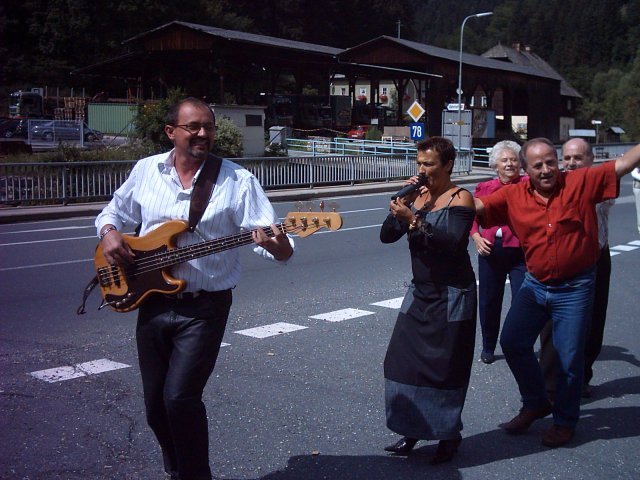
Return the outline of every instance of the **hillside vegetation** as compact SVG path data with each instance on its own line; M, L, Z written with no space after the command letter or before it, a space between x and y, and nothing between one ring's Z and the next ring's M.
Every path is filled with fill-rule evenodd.
M344 48L356 45L381 35L395 36L400 32L400 37L458 50L460 24L467 15L488 11L495 12L491 17L470 20L465 27L464 51L479 54L499 42L508 46L516 42L526 45L556 68L584 97L577 124L584 127L594 118L602 119L604 124L622 126L627 133L627 139L640 139L640 17L640 0L351 0L279 0L275 2L259 2L251 0L188 0L184 2L167 2L156 0L104 0L97 2L85 0L5 0L0 6L0 31L5 38L0 44L0 101L6 111L6 93L15 89L42 86L83 89L88 96L106 90L123 90L122 81L84 77L70 76L71 70L123 54L122 41L174 20L180 20Z

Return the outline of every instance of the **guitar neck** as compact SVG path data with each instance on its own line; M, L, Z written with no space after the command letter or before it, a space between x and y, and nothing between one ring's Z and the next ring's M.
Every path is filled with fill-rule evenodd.
M172 249L158 254L154 258L154 267L161 268L165 268L194 259L199 258L253 243L252 231L244 231L240 233L202 242ZM270 237L276 236L270 227L264 227L263 231ZM283 223L276 224L277 229L286 234L286 229Z

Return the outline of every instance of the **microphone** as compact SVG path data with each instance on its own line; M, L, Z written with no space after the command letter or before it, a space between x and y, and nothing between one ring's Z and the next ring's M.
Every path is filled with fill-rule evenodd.
M406 196L416 191L427 183L427 176L422 174L418 176L418 182L414 184L408 184L390 198L393 200Z

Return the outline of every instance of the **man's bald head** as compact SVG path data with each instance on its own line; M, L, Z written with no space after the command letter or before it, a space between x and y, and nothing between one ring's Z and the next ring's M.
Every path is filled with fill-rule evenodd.
M574 170L580 168L593 166L594 156L591 145L585 140L581 138L575 138L569 140L563 144L562 151L562 156L563 166L565 170Z

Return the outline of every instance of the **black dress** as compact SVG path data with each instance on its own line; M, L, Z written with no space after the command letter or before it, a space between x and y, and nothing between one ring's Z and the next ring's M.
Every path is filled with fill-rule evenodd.
M420 228L409 232L408 225L389 215L383 224L380 235L382 243L393 243L407 234L412 263L413 279L403 301L387 351L384 364L386 415L388 428L404 436L420 439L454 439L462 429L461 414L467 391L474 352L477 302L476 281L467 249L469 232L476 212L469 207L448 206L461 189L453 194L446 207L432 212L415 212L423 219Z

